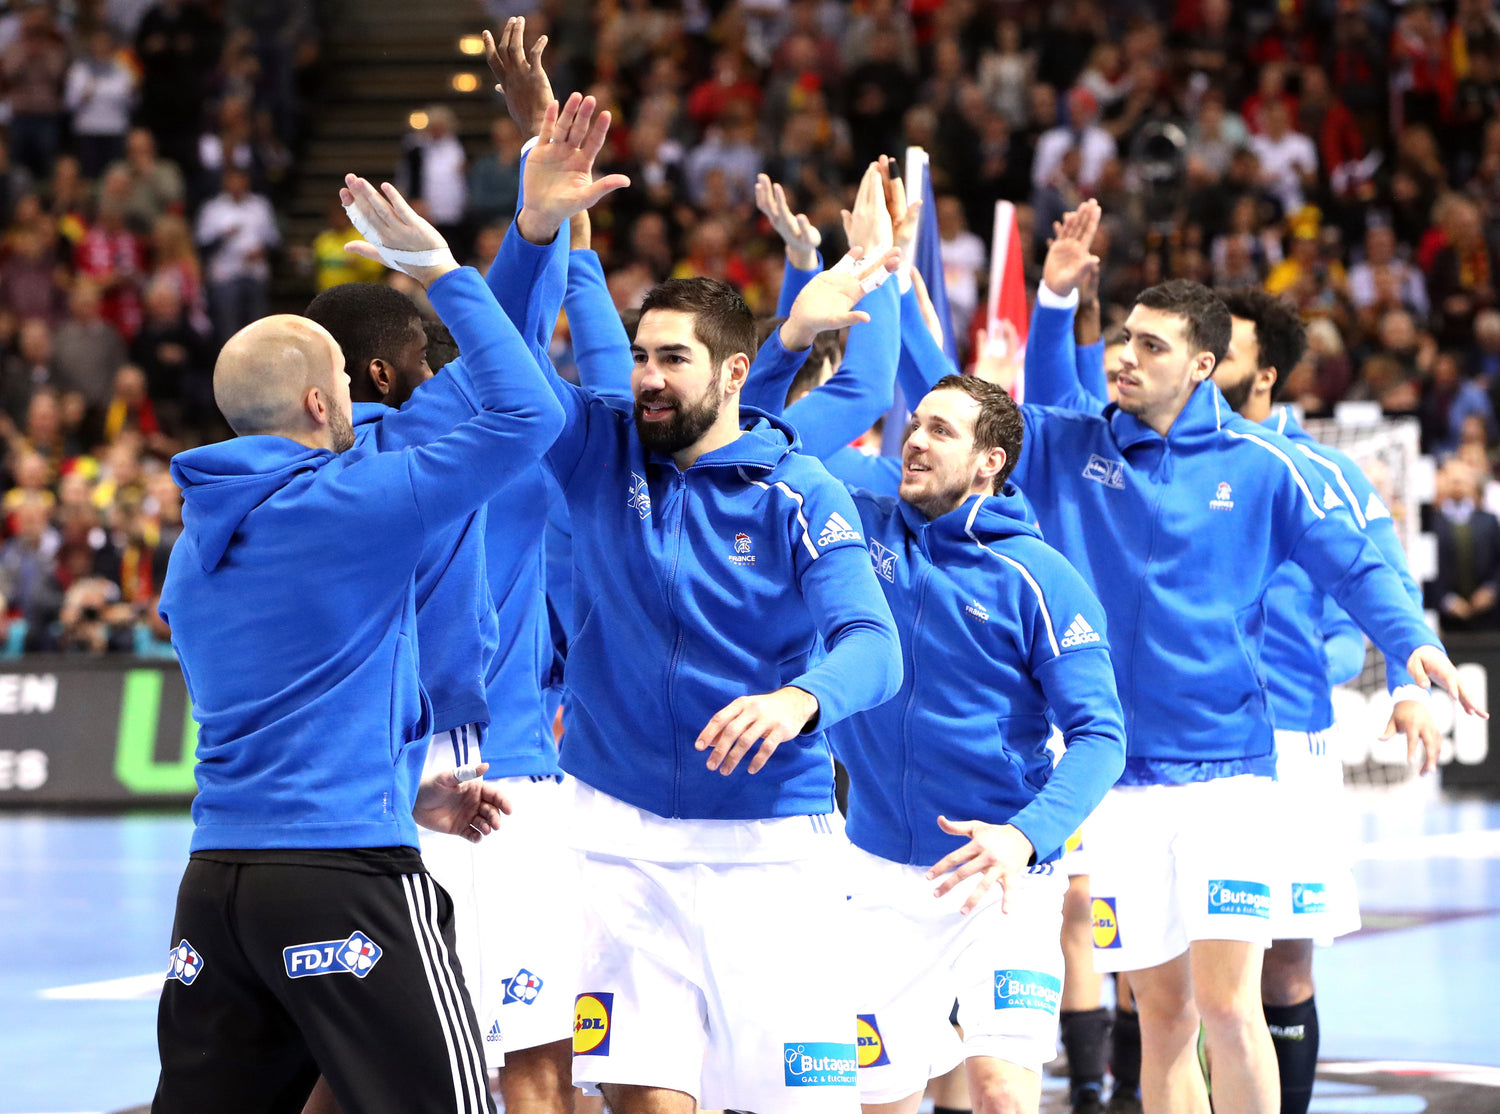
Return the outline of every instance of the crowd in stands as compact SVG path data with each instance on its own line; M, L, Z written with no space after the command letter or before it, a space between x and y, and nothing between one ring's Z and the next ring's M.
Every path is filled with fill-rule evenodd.
M930 152L949 303L965 355L982 316L995 200L1015 201L1033 290L1052 221L1090 195L1104 206L1098 298L1106 329L1145 285L1176 276L1220 286L1260 285L1297 303L1309 323L1310 354L1291 374L1287 394L1313 416L1355 399L1420 419L1423 448L1448 461L1438 503L1463 514L1462 490L1500 513L1500 301L1500 17L1494 0L1054 0L486 0L472 9L476 28L525 14L528 43L542 33L554 90L590 92L615 114L601 170L627 172L635 183L594 210L592 238L622 311L667 275L707 275L735 282L758 311L773 311L783 263L780 243L753 204L755 174L769 173L821 232L825 260L843 253L840 209L849 206L860 170L875 156L918 144ZM281 247L273 211L287 173L317 42L309 0L119 1L78 7L68 26L49 7L16 8L0 20L0 96L9 114L0 159L0 420L11 443L0 587L29 647L69 646L66 597L78 580L99 580L143 617L140 557L155 565L174 528L175 505L155 477L175 445L220 434L209 379L218 340L266 309L270 266ZM424 106L392 174L470 261L483 267L496 251L515 203L522 136L498 102L488 138L463 138L449 108ZM319 283L390 278L341 249L352 232L335 206L325 232L303 250ZM98 566L80 578L77 550L83 536ZM558 364L567 365L566 328L559 328ZM104 641L126 649L123 626ZM46 516L17 511L46 501Z
M226 434L212 402L212 366L221 340L267 310L271 262L281 243L272 205L282 196L317 44L311 0L89 0L67 3L0 3L0 435L5 442L0 540L0 652L47 651L170 653L155 606L172 544L181 529L180 495L166 468L174 450Z

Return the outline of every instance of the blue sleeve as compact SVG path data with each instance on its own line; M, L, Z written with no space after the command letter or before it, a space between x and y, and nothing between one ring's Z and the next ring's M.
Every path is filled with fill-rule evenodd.
M548 245L535 245L526 241L513 221L486 276L486 281L496 301L541 362L550 363L549 348L567 286L569 243L567 226L563 227Z
M1079 372L1073 332L1075 308L1047 306L1038 299L1033 309L1025 351L1024 364L1025 399L1029 403L1095 413L1101 413L1105 404L1103 396L1096 397L1083 389Z
M387 409L380 421L371 425L369 436L375 451L388 452L431 442L443 436L481 410L479 398L464 359L461 355L446 365L430 379L419 386L399 410Z
M951 374L958 374L959 370L932 336L922 315L919 301L914 287L900 297L901 307L900 311L901 351L897 366L898 383L909 408L913 409L941 378Z
M1319 627L1328 664L1328 682L1331 687L1356 680L1364 668L1366 638L1346 612L1327 596L1323 596L1323 612L1319 620Z
M793 351L782 343L778 326L761 346L750 368L745 385L741 393L741 404L775 416L781 416L786 407L786 398L791 384L811 353L811 348Z
M1083 615L1103 637L1105 633L1103 608L1077 573L1060 561L1043 597L1040 591L1033 598L1027 631L1030 643L1029 668L1045 694L1056 725L1063 735L1066 748L1042 792L1009 821L1031 841L1039 863L1056 854L1120 776L1125 764L1125 731L1110 653L1106 641L1060 650L1052 617Z
M901 686L902 660L900 644L889 606L876 579L867 549L861 544L836 546L823 551L816 560L809 561L800 578L800 589L827 651L814 667L787 683L811 693L820 703L816 729L822 731L853 714L879 705L892 697ZM842 488L838 489L846 508L840 512L851 523L860 522L851 499Z
M573 349L581 384L601 397L632 398L631 375L633 364L629 339L609 293L602 265L597 254L588 248L569 251L564 304L573 341Z
M823 270L823 260L820 253L816 253L817 257L816 267L811 270L803 270L796 267L788 260L784 264L783 277L776 310L776 315L783 318L789 316L792 304L805 286Z
M1104 365L1104 342L1102 339L1091 344L1080 346L1075 345L1075 361L1079 384L1084 392L1099 400L1101 408L1108 403L1108 383Z
M406 450L402 455L376 454L371 460L400 459L405 463L418 509L428 529L457 520L478 509L549 448L562 426L563 412L546 379L516 329L499 309L481 277L472 268L462 268L438 279L427 291L432 304L453 335L471 370L471 383L481 411L436 441Z
M804 453L822 459L838 452L869 429L893 405L895 372L899 346L899 310L894 281L887 280L881 287L865 295L858 307L870 315L870 321L852 325L841 364L833 377L787 408L786 419L798 431Z

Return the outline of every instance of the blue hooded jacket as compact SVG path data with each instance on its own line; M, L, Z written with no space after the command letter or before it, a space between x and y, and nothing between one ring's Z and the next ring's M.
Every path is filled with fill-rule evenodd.
M247 436L177 454L171 468L184 493L184 531L171 558L161 602L200 726L192 849L418 846L412 810L432 723L431 706L420 684L414 573L428 539L470 516L551 443L561 423L560 408L525 346L494 306L479 274L463 268L436 281L428 294L467 356L481 412L437 441L400 452L335 454L274 436Z
M1000 495L972 496L956 510L932 520L903 500L855 492L873 563L902 634L903 683L894 699L854 715L833 729L835 752L850 772L847 832L853 844L895 862L931 865L965 842L940 831L937 816L1015 825L1032 843L1039 863L1052 860L1122 772L1125 754L1124 729L1101 606L1078 573L1042 539L1019 492L1008 484ZM1055 769L1046 744L1055 724L1068 747Z

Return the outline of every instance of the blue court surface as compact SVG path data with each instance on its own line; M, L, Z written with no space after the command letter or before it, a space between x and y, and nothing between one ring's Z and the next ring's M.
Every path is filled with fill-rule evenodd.
M1500 804L1440 799L1417 787L1355 800L1359 855L1357 864L1366 928L1317 957L1323 1061L1313 1114L1493 1114L1500 1111ZM0 812L0 1114L121 1111L150 1102L156 1074L155 1005L166 964L174 897L187 854L191 823L184 813L97 817ZM1060 1080L1048 1080L1048 1109L1058 1109Z

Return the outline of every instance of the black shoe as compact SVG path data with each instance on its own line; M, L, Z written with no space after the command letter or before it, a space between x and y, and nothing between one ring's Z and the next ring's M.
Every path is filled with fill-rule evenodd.
M1143 1108L1139 1096L1116 1089L1112 1095L1106 1107L1105 1114L1143 1114Z
M1105 1108L1097 1091L1089 1090L1080 1095L1071 1108L1072 1114L1106 1114Z

